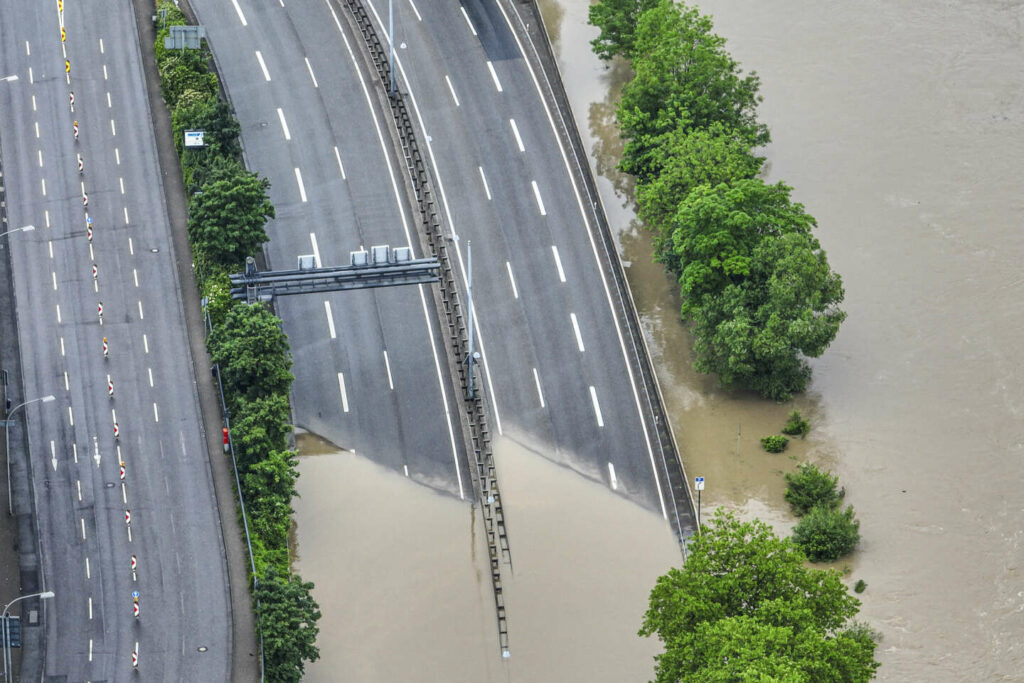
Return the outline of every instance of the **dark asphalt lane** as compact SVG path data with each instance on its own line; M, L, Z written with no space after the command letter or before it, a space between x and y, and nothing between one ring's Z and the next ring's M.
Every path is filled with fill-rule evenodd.
M206 30L223 80L242 126L242 139L249 168L269 178L277 218L268 224L269 243L265 249L271 268L294 268L298 255L315 254L323 265L348 264L350 251L381 244L419 246L408 212L409 202L385 122L380 117L376 81L346 45L340 17L326 1L281 4L248 2L229 3L198 0L191 3ZM429 291L409 288L285 297L275 303L293 347L295 381L292 396L296 424L424 483L459 496L469 495L470 483L451 384Z
M107 0L64 4L72 84L65 83L57 3L18 2L4 10L0 33L0 73L18 73L19 80L0 89L0 107L9 214L12 225L35 224L35 232L10 235L27 397L55 394L56 402L26 407L46 584L57 595L48 605L47 675L72 680L131 680L131 653L138 648L141 672L158 680L228 680L231 642L224 550L199 415L142 72L137 31L130 8ZM81 195L84 181L94 233L90 250ZM132 594L139 591L140 620L133 618ZM102 358L102 337L108 338L110 360ZM69 111L68 88L75 92L75 113ZM72 121L79 120L80 140L72 138ZM138 573L132 577L131 556L138 558ZM102 326L96 309L99 301L105 307ZM84 174L77 172L78 154L84 159ZM114 440L114 419L120 427L120 439ZM108 396L108 376L115 389Z
M597 228L588 224L544 103L497 0L439 0L413 10L409 2L396 2L396 40L400 64L430 145L451 228L460 235L460 250L464 264L467 240L473 242L474 290L494 403L504 431L533 442L550 457L608 485L641 504L664 511L649 435L653 433L643 416L591 232ZM380 33L386 36L387 0L373 0Z

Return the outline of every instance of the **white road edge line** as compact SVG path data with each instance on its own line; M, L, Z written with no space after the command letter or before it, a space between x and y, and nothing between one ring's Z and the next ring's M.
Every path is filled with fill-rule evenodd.
M413 1L414 0L408 0L410 5L412 8L416 16L418 21L422 21L422 18L416 6Z
M538 370L535 367L532 369L534 377L539 400L541 408L545 408L545 402L542 391Z
M294 170L300 194L301 201L304 203L307 202L307 198L305 190L303 183L300 169L297 166Z
M571 322L576 339L578 348L581 353L585 351L584 345L579 327L577 318L575 313L570 313Z
M595 387L590 385L589 389L595 414L598 426L600 427L604 427L604 423Z
M330 302L325 300L324 303L326 316L329 330L330 338L335 339L337 338L335 324L333 320L332 312Z
M347 179L344 167L342 161L340 157L340 153L337 146L335 146L334 150L336 158L343 181Z
M344 376L343 372L338 372L338 378L343 410L347 414L349 411L349 407Z
M265 78L267 82L271 81L271 77L266 66L262 55L260 51L256 49L255 55Z
M617 490L618 483L613 463L612 464L609 460L608 465L610 480L610 484L613 490Z

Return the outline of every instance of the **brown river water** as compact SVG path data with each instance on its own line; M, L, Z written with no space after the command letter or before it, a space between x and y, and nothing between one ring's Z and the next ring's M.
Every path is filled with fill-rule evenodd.
M815 365L812 389L789 405L719 391L713 378L694 373L673 283L650 259L650 241L633 220L629 180L614 172L620 145L614 123L614 99L628 72L620 65L605 66L588 51L587 0L542 0L544 15L622 254L690 475L705 475L704 510L720 505L764 519L786 534L793 522L782 499L782 473L808 458L837 471L861 520L862 548L835 566L867 584L861 615L882 634L880 681L1024 681L1024 370L1017 357L1024 344L1024 229L1024 3L1003 1L825 3L791 0L769 3L703 2L736 59L762 76L761 117L772 129L767 178L786 181L820 224L818 236L845 283L847 320L834 344ZM296 564L322 605L321 660L307 667L308 681L648 681L658 643L636 637L650 584L680 557L663 521L552 463L511 437L495 445L513 550L514 573L506 566L511 659L500 660L478 511L355 456L305 438L298 482ZM813 422L811 435L780 456L761 452L758 439L778 430L794 406Z

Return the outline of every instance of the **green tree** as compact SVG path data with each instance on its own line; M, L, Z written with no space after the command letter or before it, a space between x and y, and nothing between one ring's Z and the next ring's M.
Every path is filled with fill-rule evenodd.
M267 239L264 227L266 220L275 216L275 211L267 195L269 181L234 164L221 167L212 171L209 179L190 200L188 228L190 239L212 263L232 267L240 267L246 257L254 254Z
M235 306L227 313L224 325L213 330L207 342L212 362L219 364L226 392L233 397L232 408L236 408L241 399L253 400L275 394L287 397L293 378L287 337L280 327L280 320L261 305Z
M239 156L241 150L238 138L240 131L240 125L233 115L228 104L215 97L186 97L182 95L172 116L172 123L175 145L181 162L183 177L186 187L191 189L207 180L205 173L196 178L196 169L201 167L206 168L222 157L228 157L236 166L241 167L234 160ZM185 130L204 130L204 149L184 148L183 135Z
M215 73L210 72L207 64L208 56L205 50L168 50L159 64L161 80L161 92L164 100L172 112L178 105L179 99L189 91L195 91L199 96L217 98L219 91L219 81Z
M803 358L820 356L834 338L846 314L837 308L843 297L842 281L829 267L825 254L811 235L790 232L779 237L763 239L746 262L749 273L737 283L730 282L719 294L702 296L698 307L688 300L683 309L694 323L696 370L718 374L723 385L745 386L775 400L784 400L805 389L810 377L810 370Z
M711 18L672 0L657 0L656 4L642 13L636 26L631 57L635 75L624 87L617 114L622 136L627 140L620 168L642 180L650 178L656 165L654 157L665 136L682 125L686 131L708 128L717 121L753 146L769 142L768 128L755 120L760 80L754 72L743 77L737 62L725 51L725 40L713 33Z
M239 466L243 471L248 471L252 466L268 457L271 452L285 450L287 437L291 430L290 419L290 408L287 395L280 393L271 393L252 398L239 398L233 402L232 439Z
M845 489L838 488L838 476L820 470L814 464L806 462L800 465L798 471L786 473L785 478L787 485L785 499L790 505L794 513L799 516L806 515L812 508L821 507L832 510L837 509L845 496Z
M668 135L652 156L652 174L650 178L637 184L636 195L639 216L646 227L655 233L656 253L659 260L678 273L681 267L674 249L675 218L680 206L696 186L706 185L712 188L739 180L752 178L760 172L765 158L752 155L748 142L737 136L720 123L714 123L707 129L688 131L685 126L679 126Z
M853 507L849 505L843 512L822 506L811 509L798 523L793 531L793 542L801 548L810 560L816 562L831 561L850 553L855 549L860 540L859 523L855 518Z
M639 635L657 635L664 645L664 652L656 657L656 683L702 681L781 681L825 683L845 683L871 680L879 664L874 659L876 642L852 621L860 605L841 582L839 573L805 568L805 555L788 540L779 539L762 521L742 522L730 513L718 510L709 524L690 541L687 562L657 579Z
M599 37L590 42L594 51L601 59L609 60L616 55L629 56L633 49L633 34L638 20L641 13L654 6L657 0L599 0L589 8L589 23L600 29Z
M319 650L315 644L319 631L317 623L322 615L311 593L314 587L312 583L303 582L298 575L283 577L272 568L268 568L260 580L256 595L259 605L259 621L262 632L267 680L274 683L299 683L305 670L305 662L319 660Z
M221 267L215 267L207 270L200 278L200 288L203 296L207 301L206 307L213 326L222 326L228 312L232 307L243 304L232 299L230 293L231 285L228 271ZM196 269L198 277L200 269L198 262Z
M261 536L268 547L287 547L289 531L291 527L291 498L296 495L295 482L298 476L294 454L289 451L271 451L261 460L248 467L242 481L242 485L246 500L251 532Z
M788 417L787 424L782 428L782 432L787 435L804 437L810 430L810 426L808 421L802 417L801 413L797 410L793 410Z

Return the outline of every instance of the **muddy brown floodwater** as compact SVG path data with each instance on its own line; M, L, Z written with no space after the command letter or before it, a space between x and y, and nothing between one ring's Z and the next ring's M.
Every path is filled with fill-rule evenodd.
M663 519L538 454L537 449L506 433L495 447L514 566L503 565L511 658L500 658L492 590L479 511L465 503L423 487L358 455L340 451L308 435L300 436L299 497L295 501L297 532L295 567L304 579L316 583L314 594L322 608L320 660L308 666L304 681L380 683L435 681L447 683L578 681L613 683L648 680L658 642L637 637L648 593L658 575L681 561L677 544Z
M606 68L588 52L595 30L585 25L588 0L542 0L542 6L579 126L588 146L642 315L690 475L706 475L705 504L726 506L767 519L783 532L791 525L778 474L805 456L836 469L862 521L862 549L839 567L868 582L861 615L885 636L879 649L880 681L1024 681L1024 383L1024 275L1020 266L1024 252L1024 4L1013 1L884 2L828 3L800 0L761 3L706 0L699 7L712 15L733 56L762 77L761 117L772 130L767 179L786 181L820 224L818 236L845 283L847 320L829 351L814 363L814 385L796 401L815 429L791 457L766 455L757 449L757 438L778 429L792 405L777 405L716 390L713 379L690 371L689 340L678 322L674 286L650 260L650 241L633 222L629 181L613 172L620 146L614 126L614 99L627 73L621 64Z

